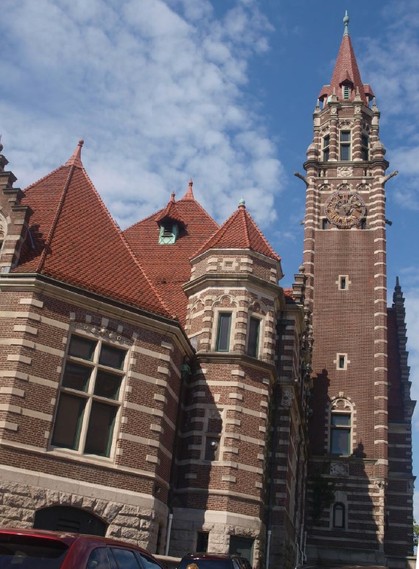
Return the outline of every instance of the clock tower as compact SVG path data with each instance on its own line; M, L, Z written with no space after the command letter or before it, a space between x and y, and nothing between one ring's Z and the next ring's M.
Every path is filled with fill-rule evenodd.
M343 563L370 563L383 564L390 558L404 557L411 554L412 510L411 419L413 405L410 399L409 382L402 364L405 340L401 329L393 326L397 307L387 309L385 193L387 181L397 173L386 174L388 164L379 131L380 115L371 86L362 82L348 30L349 19L346 13L344 20L344 33L330 84L322 88L314 114L314 138L307 151L306 176L298 175L307 183L303 265L307 276L306 299L312 322L313 351L312 368L312 414L309 427L310 443L309 487L307 513L308 561ZM390 388L397 396L397 413L389 403ZM399 321L405 315L399 301ZM397 455L403 447L403 457Z

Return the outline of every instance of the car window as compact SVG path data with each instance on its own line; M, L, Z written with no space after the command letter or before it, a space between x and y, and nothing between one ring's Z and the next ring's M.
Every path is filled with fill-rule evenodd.
M92 551L87 562L86 569L111 569L110 562L108 556L107 548L101 547L102 548L97 548Z
M112 548L111 550L113 554L117 564L118 569L141 569L140 565L136 557L134 552L130 550L121 548Z
M46 539L30 536L10 534L0 534L0 569L59 569L68 550L67 545L57 540Z
M161 567L155 560L150 557L144 554L136 552L139 557L144 568L145 569L161 569Z

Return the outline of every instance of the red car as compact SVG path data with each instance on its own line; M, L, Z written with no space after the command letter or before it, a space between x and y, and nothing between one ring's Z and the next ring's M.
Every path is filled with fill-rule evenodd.
M14 529L0 528L0 569L163 569L156 559L145 550L132 544L100 536L79 534L32 529Z

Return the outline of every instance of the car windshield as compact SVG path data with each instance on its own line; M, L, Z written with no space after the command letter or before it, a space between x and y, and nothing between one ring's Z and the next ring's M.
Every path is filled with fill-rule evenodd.
M232 569L232 563L230 559L216 558L212 559L208 558L202 559L195 559L183 559L179 565L177 569L187 569L188 565L192 564L198 566L198 569Z
M23 535L9 534L0 534L0 569L59 569L66 554L68 549L67 545L62 542L55 540Z

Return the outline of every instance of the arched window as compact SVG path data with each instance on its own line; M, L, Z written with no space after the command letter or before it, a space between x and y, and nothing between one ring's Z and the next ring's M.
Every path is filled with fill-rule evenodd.
M345 506L342 502L338 502L333 505L333 517L332 522L333 528L337 528L344 529L345 527Z
M95 515L85 510L70 506L51 506L35 511L34 528L52 530L67 531L105 536L108 524Z

